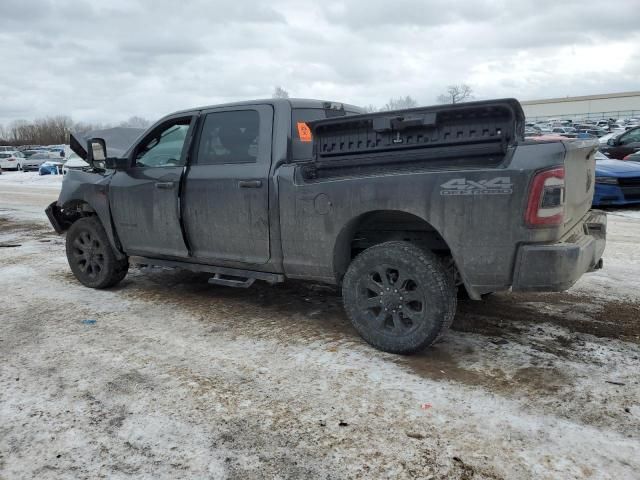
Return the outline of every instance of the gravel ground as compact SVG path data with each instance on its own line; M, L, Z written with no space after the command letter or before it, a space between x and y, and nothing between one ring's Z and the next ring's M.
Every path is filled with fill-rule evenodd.
M612 212L604 271L586 276L568 293L539 295L497 294L482 302L462 301L452 330L434 347L417 356L401 357L375 351L360 340L343 313L338 292L326 286L291 282L273 287L257 284L247 291L208 285L205 276L183 272L133 269L119 287L105 291L86 290L71 275L64 254L64 239L55 235L43 220L42 209L56 194L55 183L18 182L0 180L0 381L0 478L461 478L592 478L633 479L640 470L640 254L637 250L640 220L632 209Z

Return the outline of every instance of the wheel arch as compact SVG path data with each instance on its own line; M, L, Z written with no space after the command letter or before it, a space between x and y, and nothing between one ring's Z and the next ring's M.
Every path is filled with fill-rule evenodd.
M337 285L341 283L351 261L362 251L372 246L392 240L408 242L430 250L448 262L457 283L460 283L454 255L449 246L439 231L430 222L414 213L398 210L373 210L361 214L353 218L344 226L336 238L333 251L333 269Z
M124 253L116 231L113 226L108 203L102 205L101 202L91 202L84 198L71 198L62 203L61 207L57 208L56 216L63 231L69 229L73 223L82 218L89 216L95 216L100 222L105 230L110 243L118 260L126 258L126 254Z

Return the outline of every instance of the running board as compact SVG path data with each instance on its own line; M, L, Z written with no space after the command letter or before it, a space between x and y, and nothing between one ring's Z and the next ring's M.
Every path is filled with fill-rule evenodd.
M220 285L238 288L248 288L255 282L256 278L248 278L228 277L224 278L221 274L217 273L207 281L210 284Z
M228 286L244 288L248 288L257 280L261 280L271 284L282 283L285 279L284 275L266 272L247 270L186 262L151 258L136 256L132 256L128 260L133 264L155 266L181 269L195 272L214 273L213 277L209 279L209 283Z

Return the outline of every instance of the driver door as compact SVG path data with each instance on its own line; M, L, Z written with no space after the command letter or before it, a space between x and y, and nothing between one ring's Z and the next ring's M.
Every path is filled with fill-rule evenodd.
M179 193L196 116L190 114L169 119L160 124L144 137L132 151L130 158L131 166L126 170L116 171L109 185L109 195L112 217L120 240L126 253L130 255L139 255L151 257L166 257L185 258L189 256L182 232Z

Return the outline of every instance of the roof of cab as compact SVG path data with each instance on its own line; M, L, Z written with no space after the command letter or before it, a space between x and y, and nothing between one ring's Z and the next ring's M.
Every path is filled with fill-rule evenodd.
M357 106L340 102L312 99L290 98L272 98L268 99L259 99L242 101L211 105L191 108L178 111L171 114L172 115L183 113L219 108L258 105L286 105L293 109L300 108L339 108L340 104L347 110L357 112L363 112L362 108Z

